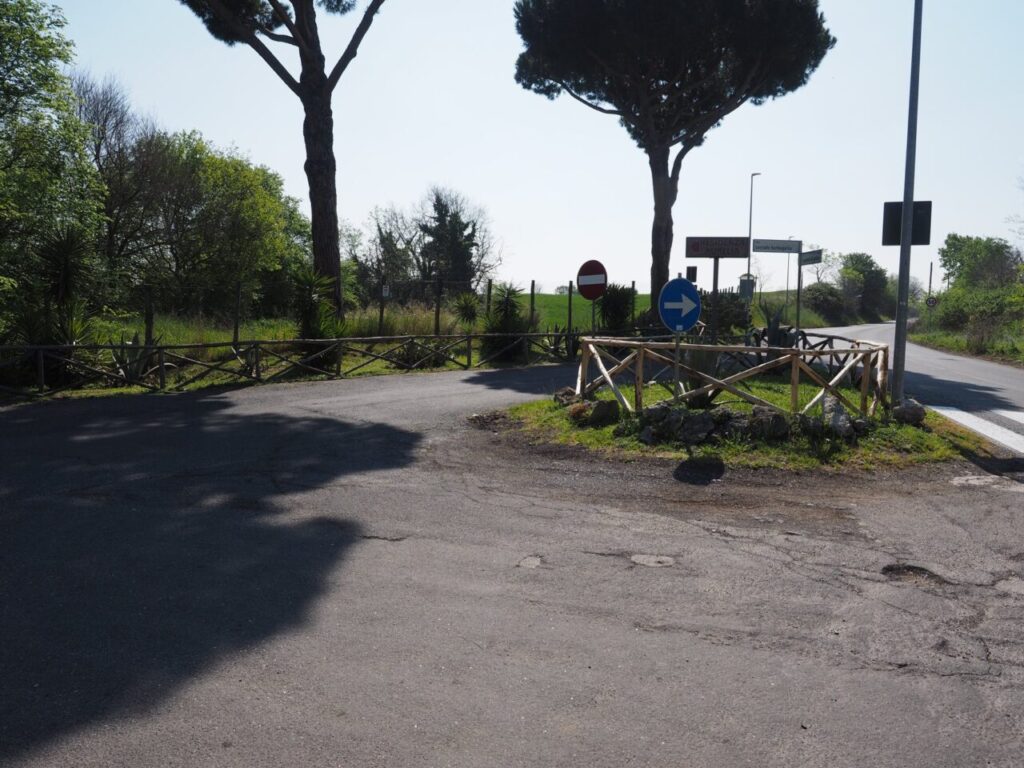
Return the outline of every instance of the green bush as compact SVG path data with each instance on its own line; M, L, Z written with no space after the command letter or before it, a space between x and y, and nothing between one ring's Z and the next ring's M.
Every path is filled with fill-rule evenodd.
M625 333L631 331L632 321L632 315L636 293L632 288L622 285L612 283L607 286L605 293L597 302L597 309L601 324L602 331L612 334Z
M827 322L831 325L845 325L846 317L844 310L844 300L842 292L836 287L828 283L818 282L805 287L803 291L803 300L805 304L820 315Z

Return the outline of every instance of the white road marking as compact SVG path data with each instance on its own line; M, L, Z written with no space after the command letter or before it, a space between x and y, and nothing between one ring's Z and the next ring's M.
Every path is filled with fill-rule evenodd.
M579 275L577 282L578 286L599 285L604 285L606 282L606 275Z
M1024 454L1024 436L974 415L955 408L944 406L927 406L953 421L974 431L993 441L1002 445L1019 454Z
M995 410L994 413L1003 418L1024 424L1024 412L1007 410Z

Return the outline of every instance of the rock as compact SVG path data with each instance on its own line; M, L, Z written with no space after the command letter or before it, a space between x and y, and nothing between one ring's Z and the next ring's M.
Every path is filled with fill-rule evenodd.
M839 438L848 439L854 435L854 428L851 420L841 402L833 396L826 394L823 400L823 420L826 431Z
M726 407L714 407L710 412L716 426L727 424L738 418L744 418L743 415Z
M578 426L582 426L588 422L593 405L587 402L581 402L569 406L567 413L569 419Z
M732 418L716 427L716 432L720 437L735 439L744 438L750 435L750 419L742 414L735 414Z
M676 434L678 440L686 445L697 445L705 441L716 425L711 414L706 412L697 412L689 415L683 422Z
M790 423L788 418L780 412L764 406L754 406L749 425L751 434L767 440L781 440L787 438L790 432Z
M824 424L821 418L801 414L799 417L799 425L801 432L809 437L816 438L822 437L824 433Z
M860 418L853 420L852 424L855 432L859 436L865 435L870 430L870 426L867 420Z
M618 401L598 401L594 406L587 421L588 425L592 427L602 427L618 423L620 414L620 407Z
M554 402L560 406L565 407L581 402L582 398L576 394L575 388L569 387L564 387L554 393L553 398Z
M681 407L671 409L667 416L661 423L661 431L665 436L674 437L680 430L689 413L688 409Z
M893 416L896 421L903 424L918 426L922 424L926 415L926 410L920 403L913 399L907 398L899 405L893 408Z
M654 445L657 441L654 430L651 426L645 426L640 432L638 436L638 440L645 445Z
M658 425L662 423L671 411L671 407L667 404L663 403L658 403L642 410L641 419L645 425Z

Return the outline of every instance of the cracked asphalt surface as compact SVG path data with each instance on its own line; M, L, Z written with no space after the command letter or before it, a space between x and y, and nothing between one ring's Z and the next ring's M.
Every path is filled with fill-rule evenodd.
M565 367L402 376L154 397L67 401L0 410L0 765L13 766L1020 766L1024 752L1024 490L1020 475L993 476L968 463L889 474L844 476L741 471L703 480L668 463L594 460L569 449L537 447L465 418L554 390L572 377Z

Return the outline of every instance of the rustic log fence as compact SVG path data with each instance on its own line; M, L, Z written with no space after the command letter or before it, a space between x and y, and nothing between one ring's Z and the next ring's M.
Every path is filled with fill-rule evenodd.
M330 379L352 377L375 363L397 372L446 367L474 370L506 359L520 365L544 362L565 363L577 359L579 335L565 332L543 333L427 335L325 339L261 340L196 344L96 344L65 346L0 346L0 393L13 397L36 399L90 386L137 387L152 391L183 391L214 375L220 383L267 383L304 375Z
M700 398L712 399L724 391L753 405L766 407L790 415L807 414L828 395L834 396L848 408L866 418L887 407L888 346L879 343L806 333L804 346L795 348L680 343L669 340L587 337L581 339L582 353L577 376L576 393L585 396L607 385L621 406L630 413L643 409L644 386L657 382L667 388L673 401L684 403ZM746 391L744 381L775 371L789 374L790 399L788 410ZM799 388L803 378L820 387L817 394L801 409ZM632 373L632 399L622 393L623 378ZM855 382L855 402L841 387L844 380ZM677 391L674 371L678 368L680 376L700 384L688 387L682 380ZM693 361L697 355L714 361L704 366ZM646 376L649 366L657 370L651 377ZM597 371L591 379L591 366ZM718 373L724 367L727 373Z

